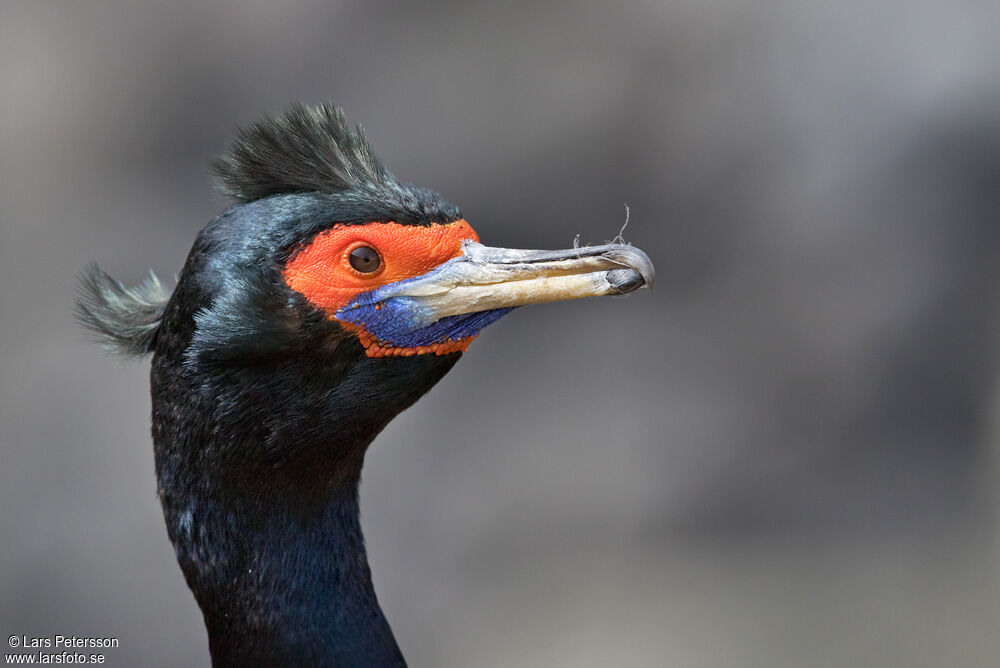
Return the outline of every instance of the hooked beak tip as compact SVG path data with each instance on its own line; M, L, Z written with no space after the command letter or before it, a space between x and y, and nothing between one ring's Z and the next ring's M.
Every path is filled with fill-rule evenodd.
M603 257L615 263L620 264L623 268L610 271L607 276L608 281L621 295L633 291L644 285L652 291L655 280L655 271L652 261L646 253L639 249L628 244L613 244L603 253Z

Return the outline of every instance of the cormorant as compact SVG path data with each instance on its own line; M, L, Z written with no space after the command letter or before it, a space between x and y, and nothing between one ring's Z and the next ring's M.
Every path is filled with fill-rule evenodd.
M376 599L359 522L358 485L366 448L389 421L423 395L450 370L480 331L518 305L598 295L627 293L653 282L653 264L643 252L625 243L548 252L485 247L459 210L434 192L398 182L373 153L360 128L348 126L339 108L300 106L238 130L234 145L215 165L220 189L237 201L200 231L171 295L154 278L130 290L92 264L83 272L76 308L78 317L112 350L133 356L151 354L152 425L158 493L180 567L204 614L214 666L405 666L404 660Z

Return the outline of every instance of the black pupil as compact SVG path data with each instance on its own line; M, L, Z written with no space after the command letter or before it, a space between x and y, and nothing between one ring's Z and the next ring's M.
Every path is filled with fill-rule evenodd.
M377 252L372 248L365 246L361 246L351 251L349 259L351 265L356 271L367 273L372 272L378 269L380 265L380 260Z

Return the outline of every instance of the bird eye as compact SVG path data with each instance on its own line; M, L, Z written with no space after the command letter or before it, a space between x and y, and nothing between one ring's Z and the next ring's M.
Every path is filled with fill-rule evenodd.
M351 251L349 257L349 261L352 267L356 270L363 273L370 273L379 269L381 261L378 253L373 248L366 246L359 246Z

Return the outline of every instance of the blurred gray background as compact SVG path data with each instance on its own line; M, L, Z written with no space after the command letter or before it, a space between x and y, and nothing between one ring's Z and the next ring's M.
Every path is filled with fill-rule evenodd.
M655 292L522 309L487 330L447 379L388 427L369 452L361 504L377 592L411 666L996 666L1000 661L1000 573L996 535L1000 282L1000 6L995 2L555 2L461 3L161 1L151 2L1 0L0 28L0 632L117 636L108 665L207 666L202 619L174 561L156 499L149 431L148 363L112 362L91 345L69 316L75 275L91 259L130 284L151 268L169 280L180 269L195 233L227 203L212 190L207 161L226 147L234 126L301 101L333 100L364 127L391 170L460 204L486 244L547 248L610 239L632 211L625 237L651 254L660 274Z

